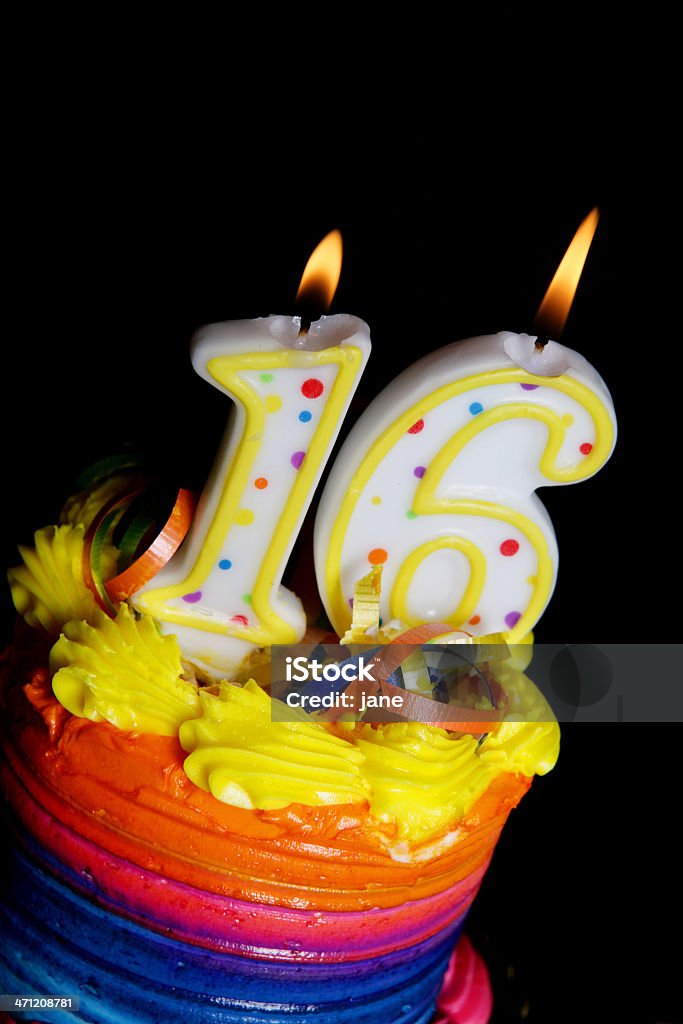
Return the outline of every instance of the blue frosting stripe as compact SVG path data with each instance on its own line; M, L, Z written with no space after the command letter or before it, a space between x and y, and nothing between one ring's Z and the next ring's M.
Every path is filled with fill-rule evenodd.
M78 994L81 1000L80 1014L50 1013L50 1022L105 1024L156 1024L178 1021L205 1024L310 1024L312 1015L321 1024L377 1024L377 1020L406 1024L427 1024L433 1016L435 999L461 926L453 927L409 949L354 963L274 962L203 949L158 934L105 910L54 878L15 847L2 881L5 906L0 915L3 939L0 957L0 986L5 992ZM35 1015L18 1014L16 1019L35 1019Z

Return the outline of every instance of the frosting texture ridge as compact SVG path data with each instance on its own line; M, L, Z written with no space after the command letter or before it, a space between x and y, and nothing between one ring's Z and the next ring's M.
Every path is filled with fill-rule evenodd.
M53 674L52 689L59 702L72 714L96 721L106 721L120 728L171 736L176 734L182 722L199 713L198 687L181 679L182 669L179 646L174 636L162 637L149 617L136 618L126 604L122 604L114 620L98 610L93 613L93 625L77 620L67 623L61 636L50 652L50 669Z
M71 620L90 620L97 609L95 598L84 582L82 569L84 542L84 526L67 524L58 526L46 526L34 534L35 548L18 547L24 564L8 570L8 578L13 600L18 612L31 627L44 630L51 636L57 636L65 623Z
M363 803L376 820L396 827L399 838L418 844L445 833L472 808L496 777L508 773L530 777L554 765L559 747L559 728L555 722L502 722L480 743L471 734L457 734L419 722L379 724L319 723L304 715L296 722L273 721L271 698L252 680L242 688L223 682L216 693L200 692L200 713L180 726L179 743L189 754L183 766L191 781L224 803L246 808L277 809L292 803L311 805Z
M271 698L251 680L243 687L222 683L217 696L207 692L199 693L202 717L181 725L179 735L181 745L189 754L184 763L184 771L193 782L225 803L240 807L268 810L284 807L291 803L320 804L350 804L367 801L371 788L361 775L360 766L364 759L362 753L352 745L304 717L298 722L274 722L271 717Z

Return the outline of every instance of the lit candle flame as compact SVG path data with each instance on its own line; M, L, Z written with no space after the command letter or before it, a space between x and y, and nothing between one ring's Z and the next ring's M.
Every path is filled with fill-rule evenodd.
M541 334L559 338L563 331L583 268L599 219L599 211L597 207L591 211L578 228L556 272L537 312L534 322L534 328Z
M342 258L342 239L341 232L335 229L325 236L312 253L306 265L297 294L297 302L302 301L317 308L322 312L326 312L329 308L337 288L341 272Z

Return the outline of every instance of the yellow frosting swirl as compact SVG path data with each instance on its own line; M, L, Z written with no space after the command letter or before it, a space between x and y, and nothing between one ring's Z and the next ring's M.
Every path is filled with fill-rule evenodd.
M223 802L244 808L277 809L296 802L312 805L366 802L370 791L368 784L361 778L360 766L364 759L359 750L321 725L313 723L302 713L300 722L271 721L271 698L251 679L243 688L225 682L219 685L217 695L203 690L199 695L202 717L184 723L179 730L180 744L189 754L183 769L193 782Z
M274 809L296 802L312 805L365 801L378 821L396 822L399 836L414 842L423 842L466 814L495 778L503 772L530 776L548 771L558 757L559 729L556 722L502 722L480 745L474 736L449 732L421 723L391 723L386 725L313 723L308 717L292 723L271 720L271 699L252 679L242 688L223 682L216 694L200 690L201 715L179 727L180 743L189 754L183 767L191 780L223 802L245 808ZM526 680L517 686L535 688Z
M100 611L95 612L92 626L83 621L71 621L65 625L64 632L50 652L50 670L54 673L53 690L58 700L72 714L95 721L106 721L120 728L171 736L176 735L182 722L200 713L198 687L181 679L182 667L176 636L161 637L151 617L136 618L124 603L113 621Z
M489 769L495 768L528 776L547 774L555 765L559 754L560 731L557 722L524 722L504 721L494 731L487 735L479 754L480 761Z
M372 788L370 811L381 820L397 820L400 834L416 841L425 839L467 813L496 777L502 773L521 774L529 777L547 772L555 763L559 750L559 728L556 722L503 722L479 745L474 736L449 732L420 723L395 723L375 728L363 724L353 739L366 757L361 772Z
M354 739L364 756L363 774L372 787L371 810L375 817L384 821L396 820L399 824L399 834L415 841L427 838L467 812L499 772L498 768L490 769L479 759L476 738L466 734L453 734L421 723L411 722L378 726L362 725Z
M98 609L93 595L84 582L82 568L84 533L84 526L67 524L59 526L47 526L34 533L35 548L20 546L19 551L24 564L9 570L8 577L13 600L17 610L30 627L45 629L50 635L57 636L65 623L73 619L92 621ZM104 552L103 569L107 573L113 568L113 549Z

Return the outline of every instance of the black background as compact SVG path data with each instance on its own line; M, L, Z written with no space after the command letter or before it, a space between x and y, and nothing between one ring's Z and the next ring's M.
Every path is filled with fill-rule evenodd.
M79 469L129 441L146 448L179 484L201 487L226 418L226 400L192 373L188 342L194 328L210 321L293 311L299 276L312 247L334 226L343 230L346 257L333 312L356 313L371 324L373 355L347 423L397 372L426 352L459 338L501 330L530 330L535 310L578 223L596 203L603 213L563 339L593 362L612 390L620 425L619 443L611 462L590 482L543 491L562 553L558 586L536 634L541 642L633 641L655 629L669 641L678 640L668 586L667 482L675 437L667 432L666 361L661 358L661 338L650 323L653 298L638 270L644 200L619 163L561 151L470 148L409 137L383 149L335 137L294 141L230 139L229 125L190 139L128 131L93 132L92 124L77 126L16 155L4 354L3 564L15 562L15 541L30 542L33 529L53 520ZM508 825L471 917L470 931L490 961L497 994L496 1022L527 1021L675 1021L681 1006L668 919L680 888L671 835L677 767L675 726L565 725L558 769L536 782ZM5 636L11 631L11 608L4 597Z

